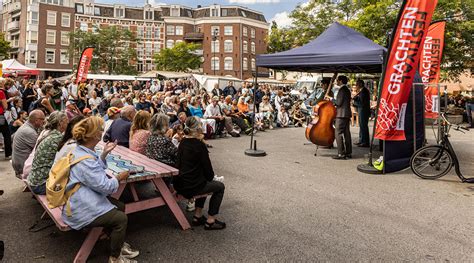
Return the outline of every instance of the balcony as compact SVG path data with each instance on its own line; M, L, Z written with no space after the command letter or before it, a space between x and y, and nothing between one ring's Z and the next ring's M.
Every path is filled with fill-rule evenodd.
M11 48L14 48L15 49L20 47L19 43L19 39L14 39L16 40L11 40L10 45L11 43Z
M188 41L203 41L204 37L204 33L196 32L192 32L190 33L186 33L184 37L185 40Z
M21 11L21 3L19 2L14 2L16 3L12 3L7 6L6 11L9 13L13 13Z
M20 25L19 21L11 21L13 22L9 22L7 25L7 30L10 31L15 31L20 29Z

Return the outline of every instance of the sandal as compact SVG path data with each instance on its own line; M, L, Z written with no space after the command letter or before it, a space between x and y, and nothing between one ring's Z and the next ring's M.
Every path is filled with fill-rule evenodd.
M206 222L204 228L206 230L221 230L226 228L226 224L225 223L220 221L216 219L214 223L211 224Z
M193 216L192 225L195 226L200 226L206 224L207 220L208 219L204 216L199 217Z

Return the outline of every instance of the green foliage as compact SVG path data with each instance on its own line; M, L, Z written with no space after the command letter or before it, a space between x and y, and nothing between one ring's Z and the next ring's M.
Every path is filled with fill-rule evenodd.
M190 70L197 69L201 66L201 57L195 52L201 48L200 44L190 43L181 42L176 44L171 48L162 49L158 54L155 54L155 65L158 70L163 70L181 72L186 72Z
M287 50L307 43L321 34L333 22L337 21L356 30L375 42L383 46L387 46L387 37L395 25L397 16L402 2L398 0L343 0L336 4L325 0L311 0L305 4L297 6L290 15L293 20L293 25L288 28L280 28L274 23L268 39L268 52L272 53ZM463 73L467 70L472 74L474 71L473 67L474 47L474 0L439 0L433 17L433 21L445 19L447 23L445 44L442 70L444 79L456 80Z
M106 71L110 74L125 74L136 75L137 73L136 67L137 55L136 50L134 47L138 42L135 36L128 30L123 30L115 25L110 27L96 28L95 32L87 32L79 30L70 34L72 44L69 51L75 62L78 62L84 48L89 47L94 47L94 56L91 65L91 71L94 72Z
M11 47L9 42L5 40L5 33L1 32L0 33L0 57L2 57L5 59L9 58L9 52Z

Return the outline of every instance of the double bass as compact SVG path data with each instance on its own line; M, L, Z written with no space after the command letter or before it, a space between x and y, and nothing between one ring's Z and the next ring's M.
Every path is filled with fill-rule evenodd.
M308 125L305 132L306 137L309 141L318 146L332 147L335 139L335 129L333 125L337 113L336 108L332 102L325 99L320 101L315 108L314 114L317 116ZM330 83L327 89L325 94L325 98L327 97L335 80L337 76L337 72L332 78Z

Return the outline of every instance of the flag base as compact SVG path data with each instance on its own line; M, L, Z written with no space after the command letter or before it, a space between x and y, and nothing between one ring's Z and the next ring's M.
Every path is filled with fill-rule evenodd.
M361 164L357 166L357 170L360 172L368 174L382 174L383 172L368 164Z
M247 149L246 151L245 149L245 155L253 157L262 157L266 156L266 152L262 150L251 149Z

